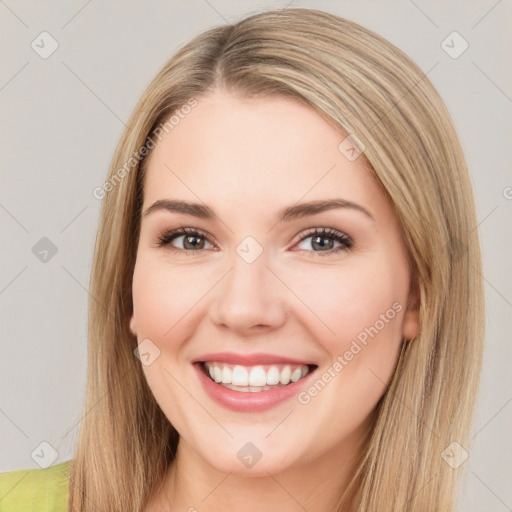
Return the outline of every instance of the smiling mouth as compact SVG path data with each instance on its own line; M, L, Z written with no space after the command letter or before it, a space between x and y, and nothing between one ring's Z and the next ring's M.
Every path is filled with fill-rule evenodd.
M236 365L222 362L204 361L198 363L205 374L210 380L223 387L237 391L246 392L258 392L265 391L279 387L285 387L299 381L314 371L318 366L313 364L305 365L281 364L248 366Z

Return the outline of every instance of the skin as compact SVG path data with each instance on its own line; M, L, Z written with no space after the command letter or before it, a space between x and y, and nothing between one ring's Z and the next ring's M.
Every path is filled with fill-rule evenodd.
M276 96L249 99L217 91L198 98L198 105L156 144L149 161L144 187L143 212L158 199L179 199L208 205L218 214L215 221L162 210L143 216L132 286L134 310L129 327L139 342L148 338L160 349L160 356L142 369L158 404L181 435L177 455L167 474L162 491L154 496L147 510L233 510L332 511L351 476L375 408L393 374L402 340L415 338L419 334L418 299L411 278L399 223L381 190L371 176L363 155L352 162L337 148L347 134L335 129L311 108L295 100ZM349 348L359 334L374 323L396 302L403 307L308 404L301 404L295 397L261 414L233 412L215 403L203 390L190 361L208 352L271 353L314 362L321 377ZM280 209L300 202L341 197L365 208L375 220L354 208L339 208L277 224L275 219ZM300 242L299 236L313 228L331 228L347 235L354 241L351 248L335 252L342 244L329 236L320 240L327 248L315 244L315 235ZM181 226L203 230L209 237L191 240L200 246L194 253L181 233L166 247L158 247L158 237ZM264 251L249 265L235 250L246 236L252 236ZM262 453L262 458L249 469L235 455L250 440Z

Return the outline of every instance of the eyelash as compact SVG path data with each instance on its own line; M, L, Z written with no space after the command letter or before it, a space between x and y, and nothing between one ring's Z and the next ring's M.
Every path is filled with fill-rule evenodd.
M299 243L308 238L316 235L325 238L331 238L341 243L341 246L327 251L320 251L306 250L319 256L328 256L341 251L346 251L352 248L353 242L351 238L347 235L331 228L314 228L300 236ZM192 236L204 239L211 243L208 236L200 230L193 228L185 228L182 227L165 233L158 237L157 246L166 248L173 253L188 253L192 255L202 250L176 249L169 244L178 236ZM303 248L301 251L305 251Z

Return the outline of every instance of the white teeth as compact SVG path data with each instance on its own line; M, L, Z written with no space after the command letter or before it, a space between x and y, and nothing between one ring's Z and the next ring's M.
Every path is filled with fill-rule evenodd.
M249 375L247 370L244 366L236 365L233 370L231 377L231 382L226 382L238 386L248 386L249 382ZM224 371L227 369L224 367Z
M226 366L225 366L222 371L222 378L221 382L224 383L231 383L232 381L232 373L230 368Z
M279 370L276 366L272 366L268 371L267 374L266 381L268 385L275 385L279 383L280 379L280 374Z
M281 372L280 376L280 380L281 384L286 385L290 382L291 374L291 368L288 366L286 366Z
M301 377L302 379L302 370L299 366L298 368L295 368L291 374L291 381L294 382L298 381Z
M287 385L298 381L309 373L309 367L306 365L289 365L281 366L281 371L277 365L269 366L258 365L251 367L247 367L239 365L230 365L226 363L218 362L207 362L203 364L211 378L216 382L232 389L255 392L265 390L278 386Z
M255 386L257 387L251 386L237 386L230 384L223 384L223 387L234 390L244 392L256 392L265 391L273 388L278 386Z
M217 366L213 366L214 374L214 378L215 382L219 383L222 382L222 369Z
M265 386L267 383L267 376L262 366L256 366L251 369L249 377L249 386Z

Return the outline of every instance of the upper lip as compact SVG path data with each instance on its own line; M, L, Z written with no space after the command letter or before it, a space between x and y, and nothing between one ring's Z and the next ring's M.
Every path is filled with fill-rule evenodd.
M218 352L205 354L193 360L193 363L204 362L208 361L213 362L223 362L247 366L278 364L309 365L315 365L311 362L273 354L260 353L248 354L240 354L229 352Z

